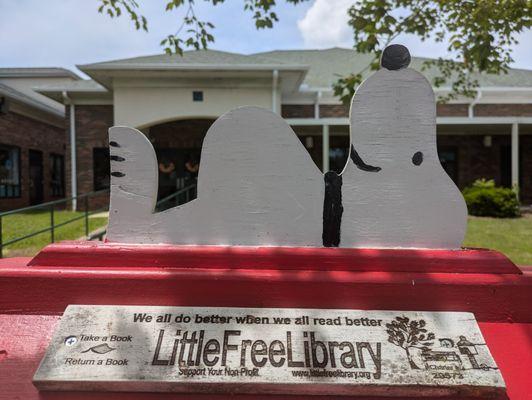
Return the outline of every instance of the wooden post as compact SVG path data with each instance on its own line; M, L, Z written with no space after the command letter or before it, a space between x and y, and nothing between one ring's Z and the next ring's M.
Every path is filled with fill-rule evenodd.
M329 125L323 125L322 132L322 152L323 156L322 165L322 170L324 173L328 171L329 171Z

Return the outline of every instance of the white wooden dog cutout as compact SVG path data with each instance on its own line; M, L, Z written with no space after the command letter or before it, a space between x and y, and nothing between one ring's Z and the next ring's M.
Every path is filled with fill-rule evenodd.
M198 198L183 205L160 212L154 212L157 197L158 163L152 144L140 131L126 127L114 127L109 130L111 157L111 192L109 225L107 239L113 242L136 243L162 243L188 245L297 246L326 246L384 248L428 248L459 249L465 235L467 210L461 193L441 167L436 149L436 107L432 87L421 74L409 68L410 56L405 46L393 45L385 49L381 62L382 68L366 80L358 89L351 105L351 137L350 156L341 176L331 171L324 175L320 172L290 126L279 116L267 110L255 107L244 107L228 112L216 120L205 136L198 179Z

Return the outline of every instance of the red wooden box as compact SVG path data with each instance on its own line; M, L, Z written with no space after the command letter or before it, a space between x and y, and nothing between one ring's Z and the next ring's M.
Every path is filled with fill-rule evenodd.
M517 267L502 254L490 250L470 249L456 251L349 249L327 248L275 248L144 245L128 245L87 242L66 242L49 246L33 259L17 258L0 260L0 399L158 399L227 398L227 395L211 395L127 393L38 392L30 381L45 351L57 321L68 304L163 305L183 306L335 308L436 311L467 311L475 314L483 334L507 384L509 398L513 400L532 399L532 268ZM234 397L279 399L283 396L260 396L240 395ZM294 400L299 396L284 396Z

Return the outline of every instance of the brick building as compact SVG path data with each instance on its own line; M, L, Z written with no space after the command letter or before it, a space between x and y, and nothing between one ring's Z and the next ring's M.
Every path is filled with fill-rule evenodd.
M40 85L63 84L79 80L78 76L71 72L60 68L0 68L0 210L12 209L63 198L66 192L65 173L64 175L66 142L64 108L62 104L40 94L34 90Z
M184 165L189 158L199 155L203 138L213 120L232 108L244 105L254 105L271 109L282 115L293 128L320 168L342 170L349 145L348 109L333 95L332 86L339 76L362 70L369 62L368 57L347 49L333 48L325 50L278 51L246 55L209 50L188 52L183 56L156 55L77 66L92 79L86 80L73 79L40 87L38 93L66 106L65 128L65 151L66 195L85 193L107 187L109 183L109 173L107 128L113 125L125 125L141 129L153 143L160 160L167 159L174 163L178 177L184 174ZM519 186L522 202L532 204L532 70L510 70L508 74L497 76L479 75L480 89L475 99L463 98L437 107L438 144L441 162L448 173L461 188L480 178L494 179L498 185ZM414 58L410 67L420 70L423 60ZM104 195L93 204L105 205L108 200ZM436 71L422 71L430 80ZM448 88L438 88L436 94L445 94Z

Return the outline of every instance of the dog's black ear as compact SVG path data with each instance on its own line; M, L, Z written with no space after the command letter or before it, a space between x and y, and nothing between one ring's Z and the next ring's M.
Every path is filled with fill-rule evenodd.
M384 50L381 57L381 66L389 70L397 70L406 68L410 65L411 57L409 51L405 46L398 44L387 46Z
M382 169L381 168L366 164L362 159L356 150L355 151L354 145L351 145L350 156L351 159L356 166L361 170L368 172L378 172Z

